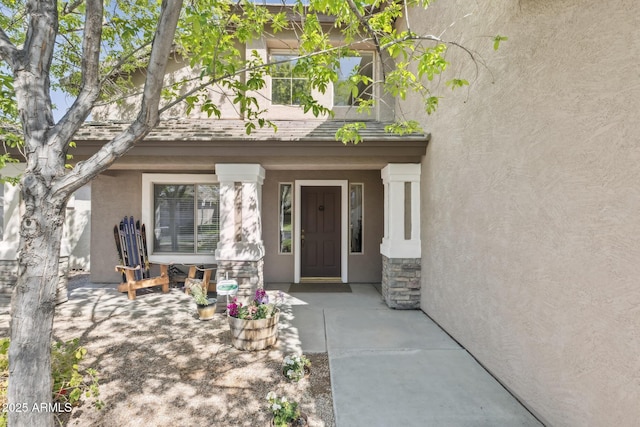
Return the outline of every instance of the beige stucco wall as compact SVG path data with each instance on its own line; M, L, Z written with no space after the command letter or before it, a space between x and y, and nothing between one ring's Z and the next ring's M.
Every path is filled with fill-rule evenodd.
M142 173L138 171L121 171L115 172L107 171L93 180L91 197L92 209L91 234L91 281L97 282L117 283L120 279L120 275L116 273L114 268L118 263L118 259L113 230L114 225L118 224L125 215L133 215L137 220L141 215L141 185Z
M273 283L292 282L294 273L293 255L278 254L278 186L280 182L293 182L297 179L314 180L338 179L364 184L365 217L364 222L364 254L349 255L349 267L348 278L350 282L380 282L382 268L379 248L383 231L383 189L379 170L361 171L356 170L336 171L289 171L267 170L262 192L263 212L263 238L266 251L264 273L265 281ZM114 271L117 259L113 234L113 227L126 215L132 215L137 219L141 217L142 181L142 171L109 171L97 177L92 184L91 277L93 282L117 282L120 276Z
M267 170L263 189L263 234L266 254L264 268L265 281L273 283L291 283L294 278L294 254L278 254L278 189L280 183L293 183L297 180L347 180L351 183L362 183L364 189L363 254L350 254L348 258L348 280L352 283L379 283L381 279L382 266L381 261L380 248L383 232L383 188L379 170L367 171L289 171Z
M460 0L435 2L423 18L416 13L411 23L424 32L462 41L483 57L491 72L481 67L477 81L471 63L460 74L472 82L471 90L452 93L441 84L441 108L433 117L418 116L432 136L423 164L422 195L422 307L532 409L545 423L555 426L635 426L640 418L640 289L638 285L640 266L640 126L636 118L640 109L639 59L640 55L640 4L629 1L608 2L531 0L471 2ZM494 53L490 36L500 33L510 38ZM420 108L414 98L403 109ZM452 76L461 70L454 65Z
M333 107L333 85L329 84L324 93L315 89L310 93L320 104L332 110L335 119L362 120L377 120L388 121L393 119L393 98L389 95L384 94L380 85L374 85L374 92L377 98L383 97L384 101L372 111L372 114L360 113L353 107ZM264 87L260 90L247 92L247 96L254 96L262 112L261 117L272 120L300 120L316 118L311 111L305 113L300 106L277 105L271 103L271 78L266 74ZM252 41L245 46L238 44L237 48L245 58L251 58L254 52L258 54L264 63L269 63L271 51L284 52L292 52L298 42L296 34L290 31L284 31L276 36L270 35ZM135 120L142 95L137 95L121 99L116 103L97 106L92 113L92 119L98 121L121 120ZM242 119L239 109L232 101L235 96L231 91L219 85L213 85L199 95L201 105L205 95L220 109L222 119ZM191 68L184 58L177 56L170 59L164 81L167 87L188 79L192 79L201 73L200 69ZM162 113L162 119L185 118L187 106L183 101ZM131 76L131 82L134 87L143 87L147 75L143 72L138 72ZM176 95L179 96L203 83L199 79L181 88ZM209 118L208 114L195 107L188 115L192 118ZM382 68L376 55L376 62L374 77L376 81L381 80ZM376 54L372 45L363 43L353 47ZM332 38L334 43L338 44L339 32L334 32ZM247 78L240 74L237 78ZM326 115L319 119L329 119ZM161 107L166 102L162 100Z

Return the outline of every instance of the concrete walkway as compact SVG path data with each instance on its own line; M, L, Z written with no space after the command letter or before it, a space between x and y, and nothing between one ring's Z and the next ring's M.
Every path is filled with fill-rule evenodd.
M539 422L462 348L445 333L421 311L401 311L388 309L382 301L379 292L371 285L351 285L353 293L292 293L288 299L291 309L287 315L290 326L281 332L282 344L293 349L300 348L305 352L328 352L330 365L335 415L337 427L409 426L492 426L541 426ZM279 289L273 284L268 289Z

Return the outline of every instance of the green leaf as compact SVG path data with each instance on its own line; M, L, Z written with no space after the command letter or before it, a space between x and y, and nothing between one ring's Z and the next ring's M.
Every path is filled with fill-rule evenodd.
M456 79L458 78L447 81L446 84L448 86L453 90L460 87L466 86L470 85L468 81L464 79Z
M493 49L497 51L499 48L501 42L503 41L507 41L509 37L497 35L493 38L494 43L493 44Z

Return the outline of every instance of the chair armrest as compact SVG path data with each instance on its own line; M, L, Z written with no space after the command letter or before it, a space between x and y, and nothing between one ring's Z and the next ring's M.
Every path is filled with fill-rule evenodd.
M136 266L137 267L132 267L120 265L116 265L115 268L116 271L121 272L127 270L133 271L142 269L141 268L140 265Z

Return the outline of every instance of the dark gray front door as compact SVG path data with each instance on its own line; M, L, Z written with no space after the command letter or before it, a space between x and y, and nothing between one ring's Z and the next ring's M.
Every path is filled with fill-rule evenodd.
M329 186L322 187L308 186L302 186L301 194L301 277L339 277L341 273L341 187Z

